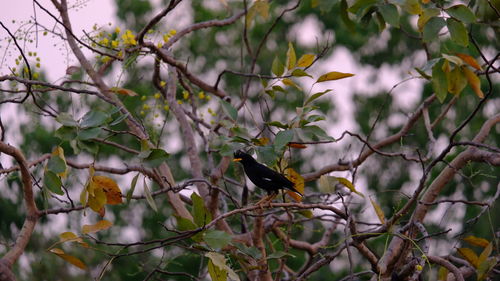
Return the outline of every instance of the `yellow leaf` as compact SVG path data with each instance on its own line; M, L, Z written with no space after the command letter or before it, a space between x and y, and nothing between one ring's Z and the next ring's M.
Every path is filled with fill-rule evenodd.
M485 248L490 244L488 240L471 235L466 237L463 240L468 243L472 245L481 247Z
M445 281L447 280L448 270L448 269L442 266L441 266L438 271L438 280L441 281Z
M290 41L288 45L287 58L287 69L289 69L289 70L294 68L296 63L296 54L292 43Z
M476 268L478 267L478 257L471 249L467 248L458 248L457 250L459 254L465 258L470 264Z
M129 96L138 96L138 95L135 91L128 89L117 87L113 87L109 90L112 92L118 94Z
M343 185L349 189L350 191L355 193L359 195L364 198L364 195L356 190L355 187L348 179L340 177L336 177L336 180Z
M99 213L106 203L106 194L102 188L95 188L93 196L89 191L88 200L88 205L92 210Z
M312 54L303 54L299 59L297 63L297 67L309 67L313 63L316 56Z
M461 69L463 68L456 66L450 73L446 73L448 85L448 92L452 93L452 94L456 95L460 94L467 84L467 80L462 70Z
M288 168L284 171L287 178L294 183L294 188L302 194L304 194L304 186L305 186L303 177L293 169L292 168ZM301 202L302 201L302 197L298 194L294 192L290 191L287 190L287 194L291 197L297 202Z
M295 83L290 79L288 78L284 78L282 81L284 85L297 87Z
M261 146L265 146L268 142L269 144L269 138L265 137L260 137L262 138L252 139L252 142L256 145Z
M345 78L354 76L354 74L349 73L345 73L333 71L328 73L327 73L320 76L316 82L316 83L328 81L337 80Z
M486 248L483 251L480 255L478 259L478 266L482 264L482 263L486 261L486 260L490 255L492 253L493 247L492 243L490 242Z
M82 229L82 233L85 234L95 233L96 232L107 229L112 226L112 222L111 222L107 220L100 220L102 221L98 221L96 224L90 225L83 225Z
M463 73L464 73L467 80L472 89L479 98L484 98L484 94L481 89L481 82L478 76L472 71L467 67L463 67Z
M320 191L324 193L331 193L335 192L335 185L334 181L336 181L336 178L331 176L323 175L319 178L318 182L318 186Z
M76 257L66 254L65 254L63 250L56 248L54 248L50 250L50 252L55 254L66 261L76 266L81 269L85 270L86 269L86 265L79 259Z
M456 56L460 58L466 63L472 67L478 70L482 70L482 68L478 62L471 56L466 54L460 53L456 53Z
M66 178L66 177L68 173L68 169L66 160L64 155L64 151L62 147L58 146L53 150L52 155L53 156L57 156L62 159L66 167L65 166L65 171L61 172L56 174L62 178Z
M64 232L59 235L61 243L71 241L81 241L83 240L74 233L72 232Z
M379 221L383 224L385 224L385 217L384 213L379 204L370 198L370 201L372 205L375 210L376 214L379 219Z
M106 204L113 205L119 204L122 203L122 194L120 189L116 182L112 179L108 177L104 176L93 176L92 181L100 188L102 188L105 193L106 197Z

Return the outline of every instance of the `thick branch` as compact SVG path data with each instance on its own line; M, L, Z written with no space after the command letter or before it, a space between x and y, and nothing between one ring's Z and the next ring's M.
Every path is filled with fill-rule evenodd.
M21 230L18 234L14 245L5 255L1 260L6 266L11 267L24 251L34 230L37 221L39 216L37 208L34 199L31 176L27 166L29 165L21 151L14 147L0 141L0 152L4 153L11 156L19 163L22 185L22 189L24 197L24 202L26 207L27 215Z

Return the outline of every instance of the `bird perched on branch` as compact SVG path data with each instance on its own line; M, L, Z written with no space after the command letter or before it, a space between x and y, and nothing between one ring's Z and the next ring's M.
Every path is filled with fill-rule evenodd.
M234 152L234 157L233 161L240 162L243 166L245 173L252 182L258 187L265 190L268 194L268 196L264 198L258 204L264 201L268 200L272 200L278 193L280 189L287 189L296 193L302 196L304 195L294 188L294 183L288 179L282 174L278 172L273 170L262 164L257 162L252 156L242 151L238 150L239 151Z

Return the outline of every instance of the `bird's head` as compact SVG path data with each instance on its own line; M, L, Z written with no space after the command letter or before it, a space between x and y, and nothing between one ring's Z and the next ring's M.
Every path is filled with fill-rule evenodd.
M249 162L253 160L254 160L252 156L240 150L236 150L238 151L235 151L233 155L234 155L233 161L236 162L243 162L241 163Z

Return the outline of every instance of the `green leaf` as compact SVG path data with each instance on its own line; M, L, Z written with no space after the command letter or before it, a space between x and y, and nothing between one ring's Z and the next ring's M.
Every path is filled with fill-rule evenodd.
M436 41L438 38L439 33L442 28L446 25L446 23L444 19L440 17L432 17L432 18L428 20L423 29L423 42L428 43L432 41Z
M216 249L218 250L223 248L231 242L231 236L227 233L223 231L215 230L209 230L205 232L203 239L211 248Z
M78 132L78 134L77 138L80 140L89 140L95 138L99 136L101 132L101 128L97 127L95 128L91 128L82 130Z
M291 75L295 77L300 77L307 76L312 78L312 76L308 74L308 73L301 69L296 69L292 71Z
M294 129L294 130L301 141L305 142L312 141L332 141L335 139L331 137L323 130L323 129L317 126L313 125L311 126L305 126L301 128L298 128Z
M404 0L404 3L403 8L409 13L414 15L418 15L421 14L422 10L419 0Z
M321 175L318 181L318 187L320 192L325 193L332 193L336 191L335 184L337 182L336 177L324 175Z
M281 123L278 121L274 121L266 123L267 125L277 127L283 129L288 129L289 126L286 124Z
M304 106L308 105L308 104L322 96L327 93L333 90L330 89L328 89L322 92L319 92L312 95L305 101Z
M120 123L128 117L128 114L122 114L120 115L114 120L110 123L110 126L114 126Z
M440 62L435 64L432 69L432 86L435 93L440 102L443 103L446 98L448 92L448 88L446 74L443 72L442 67L443 63L442 61Z
M393 4L386 4L379 7L379 10L383 17L386 22L393 26L397 28L399 28L399 13L397 7Z
M480 281L485 280L491 270L495 267L497 263L497 259L495 257L491 257L479 264L479 266L476 273L477 277L477 281Z
M205 205L203 200L197 193L193 192L191 195L191 199L193 203L193 216L194 222L197 226L202 227L209 223L212 219L210 212L208 210Z
M286 90L282 87L278 85L274 85L276 86L272 86L272 90L281 92L286 93Z
M273 166L276 162L278 157L273 147L274 146L259 146L255 148L258 159L260 162L264 163L269 166Z
M311 66L314 61L314 60L316 56L313 54L303 54L299 59L297 63L297 67L303 67L305 68Z
M146 177L144 177L143 185L144 189L144 194L148 203L152 209L156 212L158 212L158 210L156 204L149 188L146 181Z
M129 203L132 197L135 190L139 175L141 174L139 173L133 177L133 178L131 182L131 187L128 191L126 197L127 202Z
M280 76L284 73L284 66L279 59L278 56L276 56L273 61L272 65L272 69L271 69L273 74L279 77Z
M169 158L170 154L165 151L162 149L151 149L149 155L145 158L143 162L148 166L153 168L159 166Z
M341 18L344 23L349 30L349 31L354 32L355 30L356 25L350 18L348 14L348 5L346 0L341 0L340 8L340 12Z
M383 17L380 12L376 12L376 22L379 29L379 32L382 32L385 28L386 27L386 23Z
M422 14L420 14L417 22L417 26L420 32L422 32L425 25L430 19L439 15L440 11L440 9L436 8L428 8L423 10Z
M77 127L78 125L78 124L69 113L63 113L65 112L61 113L56 117L56 121L57 121L63 125L65 126L72 127Z
M80 124L81 128L87 128L96 127L101 125L105 123L105 122L109 116L105 113L101 111L94 110L87 112L83 117Z
M58 138L64 141L68 141L76 139L77 135L77 128L75 127L66 126L62 126L56 130L55 135Z
M220 102L222 108L226 115L234 121L236 121L238 116L238 112L237 111L230 103L226 101L221 99Z
M292 257L296 257L296 256L290 253L285 252L281 251L277 251L267 256L267 259L278 259L282 258L286 256Z
M317 79L316 83L320 83L321 82L337 80L346 78L354 76L354 74L349 73L345 73L333 71L322 75Z
M451 7L447 9L446 10L447 13L454 18L463 22L467 24L472 23L476 21L476 18L474 14L467 6L460 4Z
M490 242L487 247L483 250L478 259L478 264L480 264L486 261L489 256L491 255L493 248L493 244Z
M210 262L212 262L214 266L219 268L221 270L227 272L227 277L225 278L229 277L229 279L236 281L240 281L240 279L238 275L227 265L226 260L224 255L214 252L210 252L205 254L206 257L210 259ZM227 279L216 279L212 276L211 276L213 280L225 280Z
M350 12L354 14L356 14L358 11L370 6L371 6L377 2L377 0L358 0L354 2L354 4L347 10Z
M62 185L61 179L53 172L49 170L48 170L44 172L43 186L52 192L59 195L63 195L64 193L61 187Z
M227 273L225 270L218 268L220 267L215 266L211 259L209 260L207 264L207 266L208 272L212 281L227 281Z
M56 174L62 173L66 171L66 164L64 160L60 157L56 155L52 155L49 159L47 163L47 169L52 172Z
M468 34L468 33L463 23L451 18L450 18L446 20L446 23L451 36L451 39L456 43L465 47L467 47L469 43Z
M292 69L295 67L296 63L296 54L292 43L290 41L288 45L287 56L287 69L291 70Z
M278 132L275 138L274 143L274 147L276 151L282 151L280 150L288 144L288 143L292 141L294 134L292 130L284 130L286 131L282 131Z

